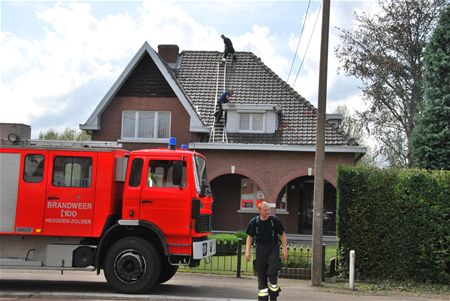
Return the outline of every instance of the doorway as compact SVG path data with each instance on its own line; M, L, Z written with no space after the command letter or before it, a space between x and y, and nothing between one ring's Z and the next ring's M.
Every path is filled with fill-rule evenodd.
M314 184L314 178L312 177L300 179L299 188L300 186L299 196L298 229L298 233L307 234L312 234L313 216ZM323 221L323 234L335 235L336 231L336 189L329 183L325 180L324 187Z

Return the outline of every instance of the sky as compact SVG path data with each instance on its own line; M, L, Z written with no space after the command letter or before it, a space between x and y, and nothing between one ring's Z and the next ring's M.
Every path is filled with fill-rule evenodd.
M224 34L232 39L235 51L251 51L301 95L316 106L318 87L321 20L321 2L317 0L263 1L214 1L109 1L105 0L89 1L42 1L0 0L0 123L24 123L32 126L32 138L37 138L39 133L52 129L62 132L66 128L77 128L84 123L135 54L146 40L156 51L159 44L177 44L181 50L200 50L223 51L223 42L219 35ZM345 104L350 111L362 110L365 106L361 96L361 82L338 71L339 63L332 50L340 43L338 28L351 29L355 26L354 12L374 12L377 4L372 0L360 1L331 0L328 68L327 113L333 113L337 106ZM300 43L299 41L304 21L305 25Z

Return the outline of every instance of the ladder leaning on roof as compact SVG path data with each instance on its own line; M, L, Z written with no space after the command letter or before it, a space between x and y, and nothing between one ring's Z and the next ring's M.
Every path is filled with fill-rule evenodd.
M218 139L218 141L228 143L228 141L225 124L224 123L216 125L216 119L214 116L211 128L211 134L210 132L209 142L216 142L216 135ZM223 65L223 92L225 92L226 86L226 71L227 65L226 63L218 62L217 65L216 86L215 93L213 98L214 108L214 112L218 111L217 110L217 99L221 94L219 96L219 86L221 66Z

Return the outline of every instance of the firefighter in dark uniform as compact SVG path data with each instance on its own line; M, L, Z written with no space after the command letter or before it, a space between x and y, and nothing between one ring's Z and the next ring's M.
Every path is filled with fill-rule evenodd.
M247 227L246 231L247 235L246 248L245 255L248 262L251 258L251 246L254 239L256 246L256 259L254 262L254 268L258 276L258 300L262 301L266 301L270 298L271 301L276 301L281 290L278 284L278 274L281 267L279 241L281 238L282 248L282 255L283 259L287 259L288 255L287 246L287 240L284 227L277 217L271 216L269 206L267 202L261 202L258 207L259 211L259 216L252 218Z

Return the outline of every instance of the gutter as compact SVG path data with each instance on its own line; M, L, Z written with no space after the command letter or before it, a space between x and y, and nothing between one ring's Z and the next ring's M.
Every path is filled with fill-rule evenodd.
M197 150L201 149L218 150L238 150L261 151L277 151L300 152L316 152L316 145L290 145L268 144L254 144L232 143L211 143L193 142L189 144L189 149ZM361 146L325 145L325 152L332 153L353 153L362 154L367 152L367 148Z

